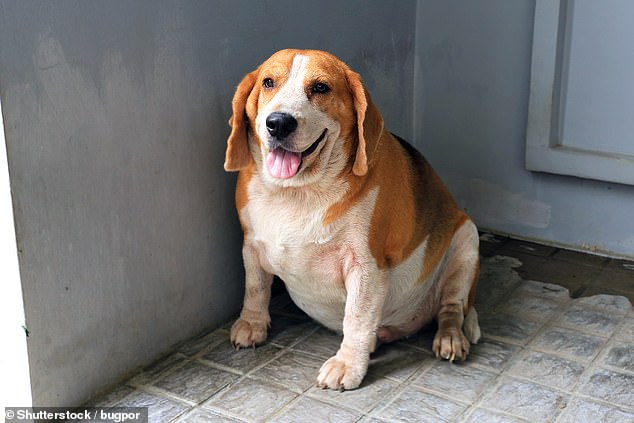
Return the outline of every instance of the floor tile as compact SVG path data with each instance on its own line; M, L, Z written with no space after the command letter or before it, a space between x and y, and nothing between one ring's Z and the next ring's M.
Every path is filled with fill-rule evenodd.
M183 356L177 353L178 354L173 354L151 365L140 373L136 375L129 380L129 384L136 386L144 385L150 383L165 373L173 371L187 362Z
M408 387L391 403L376 413L378 417L394 421L415 423L426 422L452 422L461 413L465 410L467 406L435 395L418 389L414 387Z
M634 343L634 314L633 316L625 317L619 327L616 331L616 338L621 341L627 342Z
M141 391L136 391L128 396L120 403L116 405L119 407L148 407L148 423L163 423L168 421L188 410L190 406L165 397L160 396Z
M571 301L569 290L565 287L556 284L530 280L524 280L513 293L514 296L529 295L542 298L546 298L551 301L556 301L565 303Z
M396 382L383 378L379 378L365 377L360 387L354 390L340 392L332 389L323 389L316 387L309 390L307 394L310 397L331 404L361 412L369 412L379 403L390 397L398 385Z
M358 423L388 423L388 421L377 417L369 416L365 416L365 417L358 421Z
M315 322L308 320L303 320L283 315L273 315L271 319L271 326L269 330L267 342L270 342L280 346L288 346L296 342L302 338L316 331L320 326Z
M634 373L634 343L625 343L617 342L610 347L602 361L604 364Z
M540 324L526 319L519 316L505 313L488 314L482 313L480 316L480 326L483 336L501 338L505 338L520 343L526 343L537 331L540 327Z
M224 416L218 413L202 408L198 407L193 410L182 416L176 421L179 423L237 423L244 421L230 417Z
M499 372L503 371L510 359L520 350L519 346L514 345L499 341L486 338L482 338L477 345L471 345L470 353L467 359L472 362L489 368L494 371Z
M300 393L315 385L319 369L323 363L323 360L310 356L298 351L289 351L249 376L264 381L272 382L286 387L291 390Z
M201 356L203 360L223 365L231 368L244 374L274 358L282 349L269 343L264 344L255 348L241 348L239 351L234 349L230 342L226 342L219 345Z
M308 397L302 397L285 410L281 415L272 419L271 422L276 423L322 422L343 423L356 422L362 414L343 409Z
M618 408L581 399L574 399L566 408L565 412L557 423L574 423L591 422L614 423L630 423L634 421L634 413L622 410Z
M621 404L630 407L634 407L634 375L622 373L604 369L599 369L587 379L579 389L579 392L615 404Z
M475 401L497 374L492 372L481 369L467 362L457 362L451 363L444 361L438 361L415 379L412 383L417 386L442 394L449 397L471 402Z
M372 375L388 377L394 380L400 381L404 381L417 371L420 367L435 359L430 353L407 347L400 344L381 345L378 350L371 355L371 359L368 374Z
M529 420L520 419L519 417L514 417L512 416L494 412L493 411L481 408L477 408L467 416L463 423L525 423Z
M499 310L507 314L514 315L519 315L528 317L534 321L545 321L550 319L557 313L561 312L561 303L541 297L529 295L527 295L523 292L515 294L505 302L500 305Z
M209 348L216 346L219 344L229 342L229 332L225 330L216 330L206 335L190 340L177 350L187 356L191 357L197 354L203 350Z
M92 400L88 404L88 406L93 407L109 407L114 406L119 403L123 401L131 393L135 392L135 388L125 385L120 385L114 389Z
M583 364L552 355L534 351L528 351L509 368L509 373L515 375L531 380L538 381L539 383L564 390L569 390L577 383L585 368Z
M556 417L566 405L567 399L564 395L558 392L533 383L509 378L503 378L499 386L493 391L486 395L481 404L486 407L497 410L536 422L554 421Z
M297 394L285 389L259 381L250 379L243 379L215 396L203 405L204 407L212 410L215 408L225 410L233 414L243 416L249 419L257 421L265 421L270 417L276 413L283 407L297 397Z
M228 384L238 379L238 375L213 368L195 361L187 363L177 371L170 373L154 382L152 385L191 401L198 403L204 400Z
M577 304L581 305L585 305L603 310L620 314L624 314L632 310L632 303L626 298L622 296L606 295L593 295L595 296L581 298L577 300Z
M556 325L568 327L581 331L592 333L609 338L620 322L621 318L616 314L591 309L580 305L574 305L568 310L557 320Z
M343 339L342 335L337 334L325 328L320 328L320 329L293 347L294 350L300 351L323 359L324 361L336 354Z
M551 328L537 337L532 344L535 348L557 354L564 354L576 359L583 361L589 361L598 353L605 340L601 338L576 331L562 328Z

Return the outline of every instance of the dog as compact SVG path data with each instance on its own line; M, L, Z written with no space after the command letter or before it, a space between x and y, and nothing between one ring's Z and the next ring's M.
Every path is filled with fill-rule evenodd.
M236 205L244 236L242 252L246 279L243 309L231 329L230 339L236 349L264 343L270 323L269 305L274 274L283 280L294 303L315 320L344 336L338 352L324 363L317 376L317 386L339 390L357 389L367 372L370 356L378 344L408 337L436 318L438 326L432 348L437 357L450 360L466 358L471 344L481 338L477 315L473 306L479 271L479 237L475 224L457 205L437 174L422 155L407 142L385 130L383 119L359 75L336 57L320 50L279 50L240 82L233 98L224 169L239 172L236 190Z

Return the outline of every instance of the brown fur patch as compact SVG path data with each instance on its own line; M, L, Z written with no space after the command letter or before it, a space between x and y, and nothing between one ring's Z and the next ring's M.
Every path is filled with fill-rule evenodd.
M248 189L249 183L254 174L257 170L254 162L251 165L244 169L239 173L236 188L235 200L239 218L242 228L245 240L247 236L247 227L242 216L242 212L243 208L247 205L248 199Z
M332 206L324 219L325 224L333 222L361 199L374 187L379 186L379 192L372 220L369 238L370 249L380 269L396 266L404 260L427 238L427 245L424 265L420 280L425 280L437 266L449 246L454 232L467 218L465 214L459 210L445 186L422 155L407 143L398 140L385 130L378 144L376 154L382 158L373 162L366 175L361 178L349 173L348 178L350 188L344 200Z

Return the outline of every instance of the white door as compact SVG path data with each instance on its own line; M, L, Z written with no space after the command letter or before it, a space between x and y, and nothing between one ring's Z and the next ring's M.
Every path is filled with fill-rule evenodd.
M527 135L526 164L528 169L634 185L634 0L537 0L536 4Z

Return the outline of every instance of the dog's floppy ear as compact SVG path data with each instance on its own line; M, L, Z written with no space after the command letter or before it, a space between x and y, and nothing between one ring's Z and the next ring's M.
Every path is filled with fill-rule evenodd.
M248 120L246 113L247 104L250 95L253 90L257 78L258 72L257 70L246 75L240 83L237 88L232 101L232 115L229 120L229 124L232 128L231 132L227 141L227 146L224 167L225 171L235 171L243 169L250 165L253 160L248 144L248 138L247 134Z
M368 168L368 164L372 162L373 155L378 145L379 139L383 131L384 124L382 116L372 101L368 91L365 87L359 74L350 70L346 70L346 78L353 95L354 105L357 119L358 137L358 142L355 160L353 166L353 173L358 176L366 175Z

